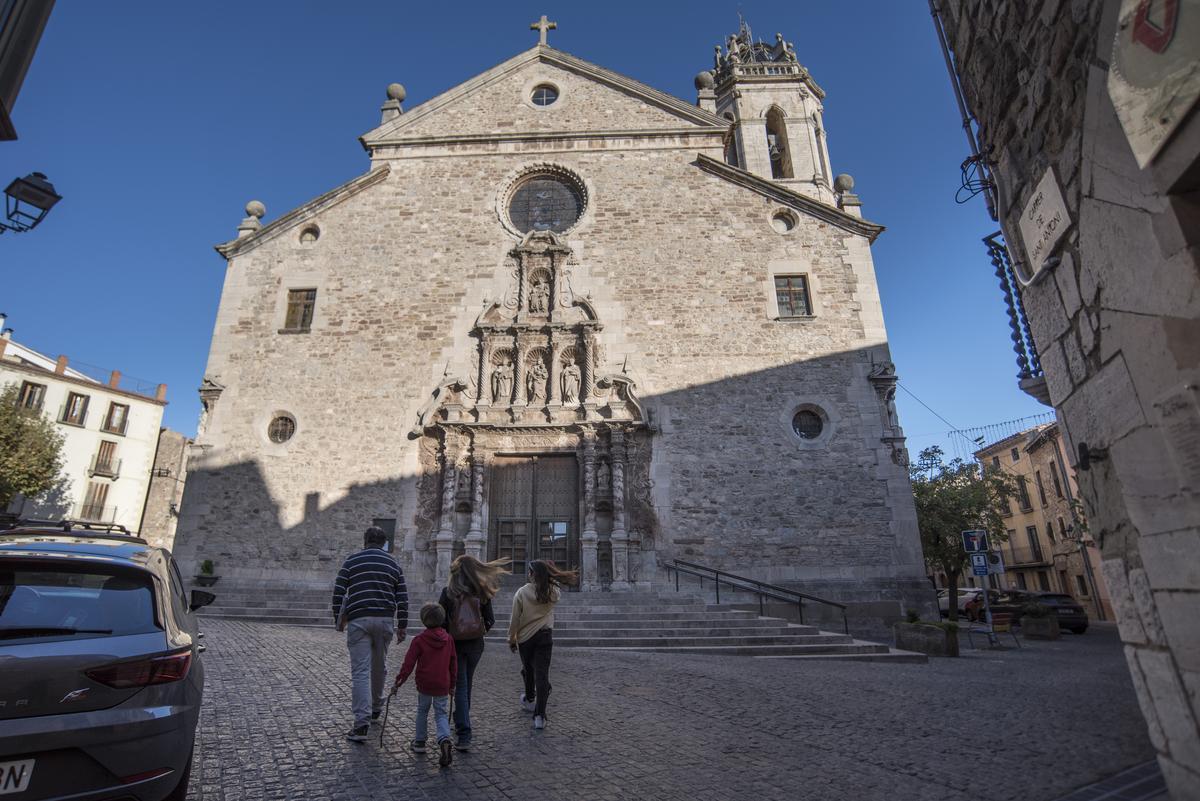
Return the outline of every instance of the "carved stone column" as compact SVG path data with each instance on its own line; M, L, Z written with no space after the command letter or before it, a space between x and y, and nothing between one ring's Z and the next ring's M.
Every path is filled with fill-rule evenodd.
M560 337L556 332L552 331L550 344L551 348L551 355L547 393L547 405L562 405L560 386L561 366L561 359L563 344Z
M465 553L478 559L483 559L486 543L486 537L483 531L482 511L484 492L484 469L485 457L476 446L473 452L472 459L471 511L470 526L464 541Z
M595 508L596 501L595 492L595 448L597 436L593 430L586 430L582 433L583 449L583 492L584 517L581 535L581 585L584 590L599 590L598 553Z
M435 538L436 558L436 569L435 578L438 583L443 583L448 579L454 536L454 510L457 485L457 465L462 448L461 435L447 431L443 445L442 498L439 529Z
M612 590L628 590L628 535L626 529L625 464L624 432L614 429L610 435L610 449L612 478L612 528L611 537L613 580Z
M597 341L595 332L591 327L584 330L583 341L583 350L581 362L581 387L580 391L581 399L589 402L594 402L595 390L595 382L594 367L596 360Z
M479 350L479 362L477 392L476 405L490 405L491 401L490 372L491 348L490 336L485 333L481 335Z
M521 336L523 329L518 328L514 338L514 373L513 377L514 389L512 400L513 406L527 406L525 354Z

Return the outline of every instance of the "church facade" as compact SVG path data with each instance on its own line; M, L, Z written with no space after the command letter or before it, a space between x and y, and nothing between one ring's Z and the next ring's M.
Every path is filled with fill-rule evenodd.
M618 591L662 582L664 561L685 560L893 612L929 603L902 438L893 401L895 386L870 248L883 228L864 219L849 176L832 176L821 116L824 94L781 36L772 45L733 35L696 80L697 102L683 101L548 46L543 18L540 44L410 110L400 84L389 86L380 125L359 139L371 158L368 172L265 225L262 204L252 203L235 239L217 247L229 262L201 394L203 407L175 544L184 563L212 559L226 581L324 583L372 522L385 527L411 583L433 585L459 552L514 561L547 558L580 570L584 588Z

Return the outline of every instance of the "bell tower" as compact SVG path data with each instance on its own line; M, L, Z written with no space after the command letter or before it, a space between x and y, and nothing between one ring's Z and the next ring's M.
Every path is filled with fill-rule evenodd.
M719 45L715 47L713 70L697 74L698 105L732 121L731 135L726 148L726 160L736 166L832 205L835 199L822 118L824 92L796 58L793 45L777 33L773 44L754 40L750 27L742 20L737 34L729 36L724 49Z

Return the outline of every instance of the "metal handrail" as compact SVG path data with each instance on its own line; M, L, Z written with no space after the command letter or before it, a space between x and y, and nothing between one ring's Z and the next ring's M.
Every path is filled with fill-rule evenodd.
M668 572L675 571L675 589L680 590L679 577L681 573L698 577L702 587L705 577L713 580L716 592L716 602L720 604L720 587L722 582L735 589L753 592L758 596L760 615L765 616L764 598L797 603L800 623L804 624L804 600L835 607L842 612L844 632L849 635L848 622L846 614L847 605L798 591L730 573L703 565L676 559L661 564Z

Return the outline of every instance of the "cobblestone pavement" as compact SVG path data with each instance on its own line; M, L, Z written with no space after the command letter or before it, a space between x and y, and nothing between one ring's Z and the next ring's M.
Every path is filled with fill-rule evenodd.
M190 796L195 801L246 799L571 799L575 801L640 799L813 799L950 799L1036 801L1056 798L1153 757L1115 630L1100 623L1084 635L999 652L966 650L962 659L916 664L878 664L622 653L560 649L554 653L548 727L537 733L519 707L519 663L500 642L490 642L476 677L474 750L457 754L450 770L439 770L435 752L420 756L406 751L415 711L415 692L408 684L393 701L384 743L351 744L342 736L349 727L349 664L343 637L330 630L211 620L205 622L207 687ZM404 648L393 645L388 664L397 669Z

